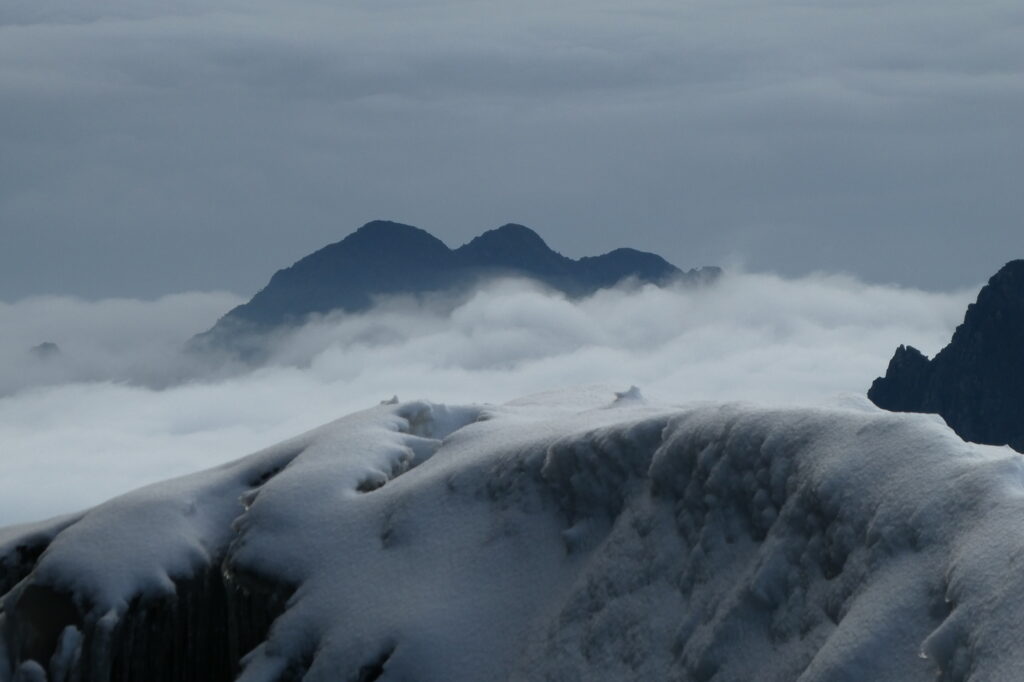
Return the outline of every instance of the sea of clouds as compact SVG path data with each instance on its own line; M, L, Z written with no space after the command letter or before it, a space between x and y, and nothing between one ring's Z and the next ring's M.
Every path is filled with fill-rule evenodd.
M532 393L574 385L639 386L648 398L668 402L738 400L771 403L818 404L862 396L875 376L882 374L896 345L907 342L932 355L946 343L977 289L940 293L863 283L851 277L822 274L795 279L733 271L711 288L683 289L625 286L574 301L525 281L498 281L461 299L387 299L365 314L327 316L273 339L268 362L257 368L212 364L182 351L189 336L205 329L241 299L226 293L187 293L148 301L123 299L91 301L60 297L27 298L0 307L0 500L0 526L73 511L152 481L205 468L246 454L392 396L452 402L501 402ZM56 342L62 350L56 357L38 358L28 350L42 341Z

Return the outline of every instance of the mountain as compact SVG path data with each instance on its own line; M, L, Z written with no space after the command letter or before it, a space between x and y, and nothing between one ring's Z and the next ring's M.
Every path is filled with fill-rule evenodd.
M29 349L30 354L35 358L39 360L51 360L60 356L61 352L60 348L55 342L49 341L45 341L34 346Z
M878 406L891 411L937 413L965 440L985 444L1008 445L1024 453L1024 260L1015 260L1005 265L980 292L976 302L969 306L963 322L956 330L950 343L930 360L912 346L900 346L889 363L885 376L874 380L867 396Z
M336 311L357 312L368 309L376 296L400 294L422 294L469 287L484 279L501 276L527 277L572 296L584 296L629 278L660 285L676 282L698 284L712 282L721 272L712 266L684 272L655 254L622 248L603 255L573 260L551 250L537 233L523 225L509 224L486 232L454 251L422 229L389 221L372 221L338 242L327 246L274 273L268 284L248 302L228 312L212 329L194 338L192 347L225 347L246 350L245 335L259 335L279 327L302 323L308 316Z
M487 406L388 401L227 465L128 493L85 512L0 531L0 680L67 682L267 682L553 680L834 681L1018 680L1024 665L1024 575L1013 559L1024 554L1020 458L1000 449L964 443L934 418L861 408L760 408L745 404L666 406L647 404L636 388L616 394L592 388Z

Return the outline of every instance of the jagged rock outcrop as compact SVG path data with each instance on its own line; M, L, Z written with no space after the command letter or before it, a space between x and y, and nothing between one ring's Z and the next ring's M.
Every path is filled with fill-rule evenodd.
M340 241L304 257L291 266L275 273L268 284L246 303L228 312L212 329L192 339L193 349L227 349L246 355L259 352L259 336L277 328L301 323L311 315L335 311L356 312L370 308L374 298L382 295L419 294L466 288L488 277L521 275L573 296L582 296L629 278L660 285L676 281L698 284L711 282L721 274L719 268L707 267L684 272L655 254L622 248L600 256L570 259L549 248L537 233L523 225L509 224L486 232L459 248L450 250L444 243L420 228L389 221L372 221Z
M867 395L878 406L891 411L936 413L942 416L950 427L965 440L985 444L1008 445L1024 453L1024 260L1015 260L1005 265L980 292L976 302L969 306L963 323L956 330L950 343L930 360L914 347L900 346L890 362L885 376L874 381Z

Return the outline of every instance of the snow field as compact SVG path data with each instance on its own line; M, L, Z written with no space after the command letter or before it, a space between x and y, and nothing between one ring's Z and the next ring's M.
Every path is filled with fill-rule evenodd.
M1009 449L964 444L934 417L886 413L857 404L842 408L767 408L744 404L650 405L635 389L618 394L592 389L541 395L498 406L456 406L389 401L228 465L141 489L73 517L0 531L5 595L0 620L0 678L66 680L133 629L132 601L175 597L185 579L211 569L251 590L279 590L287 602L261 642L245 656L239 679L249 682L356 680L802 680L1015 680L1024 663L1024 574L1017 564L1024 553L1024 463ZM40 598L68 600L67 622L43 624L29 607Z

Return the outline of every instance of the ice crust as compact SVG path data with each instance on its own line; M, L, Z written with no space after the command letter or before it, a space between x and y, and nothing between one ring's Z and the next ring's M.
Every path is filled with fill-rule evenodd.
M141 489L75 516L0 531L0 569L17 584L6 585L0 615L0 680L72 680L87 648L94 659L134 601L173 597L180 581L212 567L230 578L287 588L288 602L263 643L246 655L239 679L249 682L362 680L830 680L1018 680L1024 667L1024 461L1009 449L965 444L934 417L887 413L864 406L782 409L733 404L674 407L648 404L636 387L617 393L596 389L547 394L499 406L455 406L389 401L223 467ZM74 608L40 661L25 661L25 633L35 626L22 601L43 588L72 596ZM37 559L26 547L47 548Z

